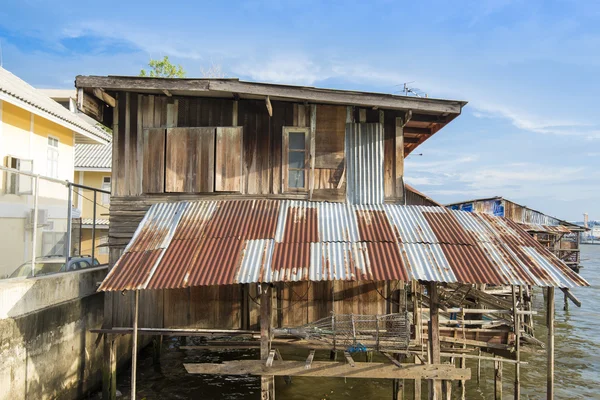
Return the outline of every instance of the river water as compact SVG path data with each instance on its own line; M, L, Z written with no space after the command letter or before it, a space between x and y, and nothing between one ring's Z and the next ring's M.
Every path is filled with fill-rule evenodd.
M583 269L581 273L592 286L588 288L574 288L573 293L584 303L580 309L571 304L569 311L564 311L562 291L556 292L555 365L555 399L600 399L600 311L600 245L582 245L581 253ZM179 350L178 339L169 339L165 344L160 367L153 365L151 345L142 351L138 360L138 399L260 399L260 380L256 377L234 376L203 376L187 374L182 363L217 362L239 359L258 359L258 350L227 350L215 352L207 352L195 350ZM392 389L390 380L294 378L291 384L286 384L282 378L276 377L276 398L281 400L320 399L390 399ZM546 355L544 350L530 353L522 353L522 359L530 363L521 367L521 390L523 399L545 399L546 377ZM477 385L476 378L477 361L468 359L467 367L471 368L473 378L465 384L467 399L493 399L493 361L482 361L481 381ZM536 317L536 336L544 342L546 337L544 302L541 290L537 290L534 295L534 304L540 313ZM513 388L514 366L506 363L503 370L503 393L505 398L512 398ZM118 387L123 399L129 399L130 381L130 369L119 371ZM307 351L292 353L282 351L283 358L289 360L305 360ZM412 380L405 382L405 398L412 398ZM316 352L315 360L328 360L328 351ZM453 386L453 398L460 398L460 388ZM188 338L187 345L200 344L197 338ZM427 393L424 383L423 396Z

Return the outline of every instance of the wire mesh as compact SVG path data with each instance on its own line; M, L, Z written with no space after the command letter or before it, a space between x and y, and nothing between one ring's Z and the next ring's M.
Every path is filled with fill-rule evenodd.
M297 328L278 329L275 333L286 334L301 337L307 340L315 340L329 343L335 348L362 348L374 350L400 350L408 348L410 336L410 323L406 312L380 315L335 314L330 317L323 318Z

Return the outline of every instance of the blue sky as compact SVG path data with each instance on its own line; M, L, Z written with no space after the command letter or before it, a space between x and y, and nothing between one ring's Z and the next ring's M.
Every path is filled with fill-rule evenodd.
M151 57L167 55L186 69L189 76L200 76L202 70L219 64L228 76L249 80L267 81L395 93L405 81L433 97L469 100L463 114L416 151L406 162L407 181L442 203L499 195L563 219L580 220L583 211L600 220L600 127L597 95L600 91L600 4L593 1L423 1L317 2L308 0L284 2L280 1L206 2L104 1L100 2L5 0L0 10L0 37L5 67L37 87L72 87L76 74L136 75Z

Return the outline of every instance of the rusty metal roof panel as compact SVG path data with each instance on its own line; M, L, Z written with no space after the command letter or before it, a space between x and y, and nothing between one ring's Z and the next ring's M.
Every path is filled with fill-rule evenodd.
M382 209L371 209L358 206L356 209L356 217L358 224L360 240L364 242L391 242L395 243L397 239L395 234L384 210Z
M355 211L353 207L345 203L318 203L318 216L319 230L318 234L321 242L359 242L358 225Z
M275 239L277 243L286 242L290 243L311 242L318 242L318 214L317 209L318 203L305 201L283 201L280 207L275 233Z
M569 233L573 232L569 228L563 225L558 225L554 226L534 224L530 223L517 223L520 227L529 232L533 232L554 233L556 234Z
M406 243L437 243L438 241L428 221L424 218L423 211L434 212L444 212L440 207L414 206L403 206L387 204L383 206L388 218L391 223L395 233L400 241Z
M366 253L366 245L363 243L326 242L328 243L312 243L311 246L309 277L310 281L341 280L351 281L360 280L370 280L372 278Z
M270 239L274 238L280 204L276 201L264 200L232 200L228 201L215 201L216 209L206 229L206 236L216 238L234 237L244 240L263 239Z
M447 282L451 283L457 281L453 271L439 244L419 243L399 243L400 249L409 277L416 280L434 281L441 282Z
M132 240L125 251L145 251L158 249L167 247L172 237L181 217L188 203L180 202L178 203L161 203L151 207L138 227Z
M293 201L260 200L158 203L150 208L126 249L101 286L101 290L125 290L173 288L240 283L318 280L406 280L413 279L444 282L570 286L587 285L586 281L572 271L513 221L484 214L447 210L441 207L386 205L351 205Z
M274 239L259 239L255 240L247 240L243 252L242 259L240 268L236 275L235 282L240 283L272 282L273 278L272 267L272 263L274 247Z
M369 271L372 277L371 280L379 281L394 280L400 280L406 282L410 280L409 276L399 249L397 242L369 242L367 245L368 262Z

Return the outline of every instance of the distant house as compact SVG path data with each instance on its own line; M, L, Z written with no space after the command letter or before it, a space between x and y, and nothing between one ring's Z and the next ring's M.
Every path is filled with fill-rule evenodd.
M56 182L74 179L75 143L104 144L109 143L110 135L66 109L43 93L3 68L0 68L0 156L4 169L0 177L0 227L3 238L0 244L0 277L5 276L30 259L32 254L32 219L34 185L31 176L10 172L8 168L49 178L40 180L38 222L39 234L36 240L36 255L46 255L64 251L59 244L64 239L66 230L67 196L66 187Z
M105 145L99 144L76 144L75 151L75 184L111 191L111 166L112 142ZM110 194L98 194L96 198L95 227L96 231L95 238L96 258L102 263L108 263L108 249L107 245L109 222L108 215L110 200ZM89 190L79 189L80 195L75 196L75 205L81 212L81 254L90 254L92 247L92 232L94 212L93 192Z
M73 182L80 185L111 191L111 164L112 142L107 144L77 143L75 147L74 176ZM93 191L82 189L76 189L73 203L81 215L81 230L79 236L72 239L78 242L81 254L91 254L92 247L92 229L94 224L93 195ZM98 194L96 199L95 244L95 257L103 264L108 262L108 249L107 245L108 233L108 209L110 202L110 195L104 194ZM77 110L77 92L73 89L39 89L44 93L67 109L93 125L97 125L96 121Z
M456 210L481 212L510 219L519 224L524 230L528 232L542 244L553 252L572 269L578 272L580 267L579 243L581 234L586 228L545 214L501 197L493 197L472 200L450 204L446 207Z

